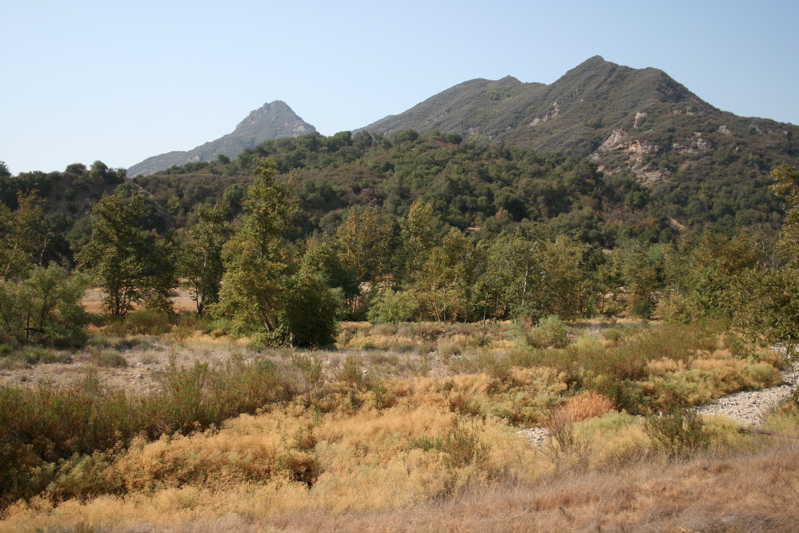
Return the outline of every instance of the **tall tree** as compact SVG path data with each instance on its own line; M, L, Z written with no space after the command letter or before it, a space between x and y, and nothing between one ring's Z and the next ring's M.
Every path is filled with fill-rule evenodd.
M89 268L107 295L104 304L107 312L112 318L124 317L132 308L134 303L141 303L150 308L170 310L169 297L176 283L174 262L171 257L170 243L153 231L148 231L137 226L137 222L145 211L145 196L139 192L132 192L128 194L118 193L104 197L95 204L92 211L92 232L88 243L78 255L78 259Z
M360 281L370 282L385 279L391 271L393 261L394 239L394 228L391 221L380 216L380 211L374 206L357 206L350 209L346 221L337 229L337 240L340 256L344 264L357 276Z
M231 237L223 247L222 256L225 268L218 303L212 306L212 312L218 316L226 316L232 319L234 327L240 334L259 326L271 334L277 334L280 323L281 302L289 275L290 249L285 234L292 228L297 212L296 201L287 185L275 181L276 165L271 159L263 159L255 169L256 178L247 191L243 206L243 213L235 220Z
M225 219L225 213L223 208L206 204L199 204L192 214L192 223L181 233L179 268L180 274L188 280L193 300L195 301L197 313L201 315L207 306L217 301L221 282L224 271L222 259L222 248L228 237L229 227Z
M16 279L23 275L33 265L41 265L47 244L48 233L45 226L44 213L41 200L34 191L27 194L19 192L17 196L18 208L12 210L0 201L0 277L7 279Z
M771 188L786 201L786 214L782 228L781 240L779 244L781 253L789 265L794 268L799 267L799 169L788 165L780 165L772 170L771 174L776 183Z

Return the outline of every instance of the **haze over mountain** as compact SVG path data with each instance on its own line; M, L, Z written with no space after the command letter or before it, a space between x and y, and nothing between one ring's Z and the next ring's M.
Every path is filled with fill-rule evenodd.
M304 121L283 101L276 100L253 111L241 122L237 125L234 131L218 139L204 144L188 151L175 151L151 157L129 168L127 176L148 175L178 165L194 162L205 162L215 160L220 154L233 159L244 150L255 146L267 140L286 137L294 137L314 132L316 128Z
M400 114L384 118L365 127L368 132L389 135L409 128L423 133L433 130L533 149L542 152L555 152L589 157L607 172L632 171L641 182L656 182L676 174L699 175L707 164L732 163L742 158L744 166L757 168L764 154L792 157L796 155L791 139L799 130L796 126L758 118L744 118L722 111L703 101L664 72L655 68L635 69L615 64L595 55L550 85L522 82L510 76L496 81L476 79L452 87ZM740 165L730 165L730 171L740 172Z

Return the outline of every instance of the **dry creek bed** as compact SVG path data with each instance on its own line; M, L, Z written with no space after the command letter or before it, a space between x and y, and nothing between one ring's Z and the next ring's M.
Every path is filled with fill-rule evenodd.
M788 398L799 385L799 361L795 361L781 373L783 384L779 386L759 390L738 392L718 399L710 403L695 407L696 411L704 415L725 417L743 426L756 428L760 426L767 414ZM535 427L519 432L536 445L542 445L549 436L547 428L543 427Z

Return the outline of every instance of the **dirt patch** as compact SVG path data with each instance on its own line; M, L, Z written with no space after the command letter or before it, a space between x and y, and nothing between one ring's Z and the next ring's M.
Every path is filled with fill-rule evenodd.
M177 366L190 367L198 361L213 364L225 361L234 355L249 356L245 340L217 339L199 333L189 338L179 341L166 337L132 336L121 339L116 338L105 340L94 338L84 349L70 354L71 363L37 364L27 368L8 368L0 370L0 385L12 384L33 386L44 381L60 385L66 385L80 380L89 368L95 370L101 382L116 389L121 389L134 394L148 394L162 389L161 377L173 361ZM109 361L116 366L109 366Z
M86 291L81 301L82 305L87 312L94 313L101 313L103 310L102 304L106 294L101 288L95 287ZM171 299L174 311L177 312L196 312L196 304L193 300L189 288L181 287L175 291L175 295Z

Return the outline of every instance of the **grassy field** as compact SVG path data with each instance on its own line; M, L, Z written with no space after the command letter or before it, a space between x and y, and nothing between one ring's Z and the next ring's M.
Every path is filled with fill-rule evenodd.
M566 324L551 318L534 327L516 324L342 324L335 348L327 350L266 349L227 337L224 324L189 319L171 325L143 312L124 326L97 328L84 351L32 353L16 347L0 357L4 383L0 391L3 531L490 531L794 531L799 517L794 505L798 483L797 414L793 400L766 421L767 434L753 432L722 418L702 418L686 408L735 391L776 386L783 361L772 351L747 344L739 335L714 324L680 326L653 323L588 321ZM545 427L551 437L540 443L531 441L524 430Z

